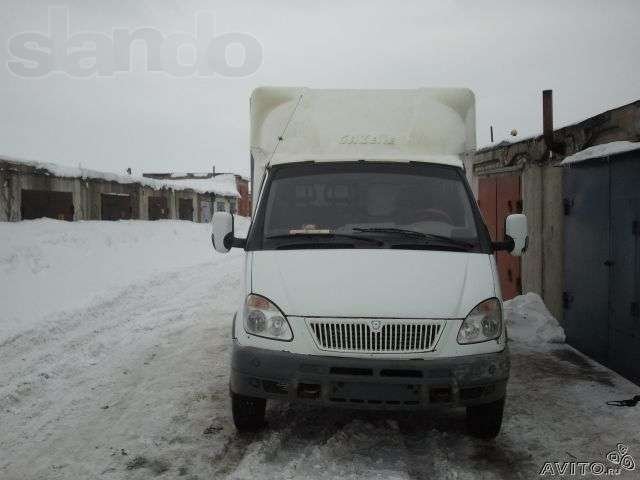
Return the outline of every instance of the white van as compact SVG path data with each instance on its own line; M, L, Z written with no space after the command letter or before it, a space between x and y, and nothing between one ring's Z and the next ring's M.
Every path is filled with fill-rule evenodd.
M500 431L510 362L494 251L502 249L520 256L527 246L526 217L513 214L506 219L506 240L492 243L464 174L462 155L475 149L475 110L473 93L465 89L370 90L316 90L297 88L258 88L251 97L251 149L254 208L251 226L246 239L235 238L233 216L225 211L214 213L212 241L218 253L237 247L246 250L243 300L233 321L233 349L230 385L234 423L239 430L252 430L264 425L266 399L308 402L316 405L373 409L421 409L439 405L466 406L470 433L493 438Z

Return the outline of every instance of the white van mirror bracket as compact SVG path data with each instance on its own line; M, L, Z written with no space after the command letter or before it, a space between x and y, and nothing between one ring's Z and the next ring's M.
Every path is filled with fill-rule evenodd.
M215 250L220 253L226 253L233 247L239 247L243 248L245 245L245 239L234 238L234 216L228 212L215 212L212 218L212 232L211 239Z

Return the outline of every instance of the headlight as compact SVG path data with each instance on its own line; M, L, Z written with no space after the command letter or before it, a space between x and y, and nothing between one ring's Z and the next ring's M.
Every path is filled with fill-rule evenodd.
M293 340L293 334L289 324L284 315L275 304L264 297L254 294L249 294L245 302L244 323L245 331L250 334L258 336L277 340L288 341Z
M463 322L457 336L457 342L460 344L467 344L483 342L499 338L502 332L502 312L500 303L498 299L494 298L483 301L477 305L468 315Z

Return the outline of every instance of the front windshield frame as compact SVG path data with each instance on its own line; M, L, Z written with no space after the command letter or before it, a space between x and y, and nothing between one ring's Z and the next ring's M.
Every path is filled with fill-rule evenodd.
M455 174L463 185L477 234L477 245L467 253L475 253L492 254L493 250L490 236L470 187L461 168L447 165L418 162L382 162L350 161L348 162L330 162L331 166L335 168L342 166L352 167L354 166L361 167L369 164L373 169L377 166L384 166L397 168L399 173L406 174L403 170L407 168L430 168L448 169ZM245 247L245 251L276 250L280 247L272 242L266 242L264 228L266 217L267 206L272 184L279 171L289 168L306 166L313 169L315 165L330 165L324 163L320 164L312 161L273 165L266 170L262 188L252 224L248 233ZM342 242L337 242L334 246L326 242L326 248L389 248L377 246L373 243L363 242L356 247L352 246L348 247L344 246ZM448 250L448 248L438 248L437 244L427 249L432 250ZM312 249L317 247L310 243L305 247ZM403 249L402 246L394 246L393 249ZM371 237L380 239L383 237L374 235ZM300 245L300 249L304 250L305 246ZM405 249L413 249L409 246Z

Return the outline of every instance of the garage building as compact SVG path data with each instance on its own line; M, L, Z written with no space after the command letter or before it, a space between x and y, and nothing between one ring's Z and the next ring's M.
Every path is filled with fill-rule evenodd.
M0 221L16 221L46 217L62 220L116 220L139 219L145 220L178 219L200 222L209 222L215 202L223 202L227 205L237 202L239 196L234 175L221 175L210 178L185 181L163 180L111 173L47 163L28 161L0 156Z

